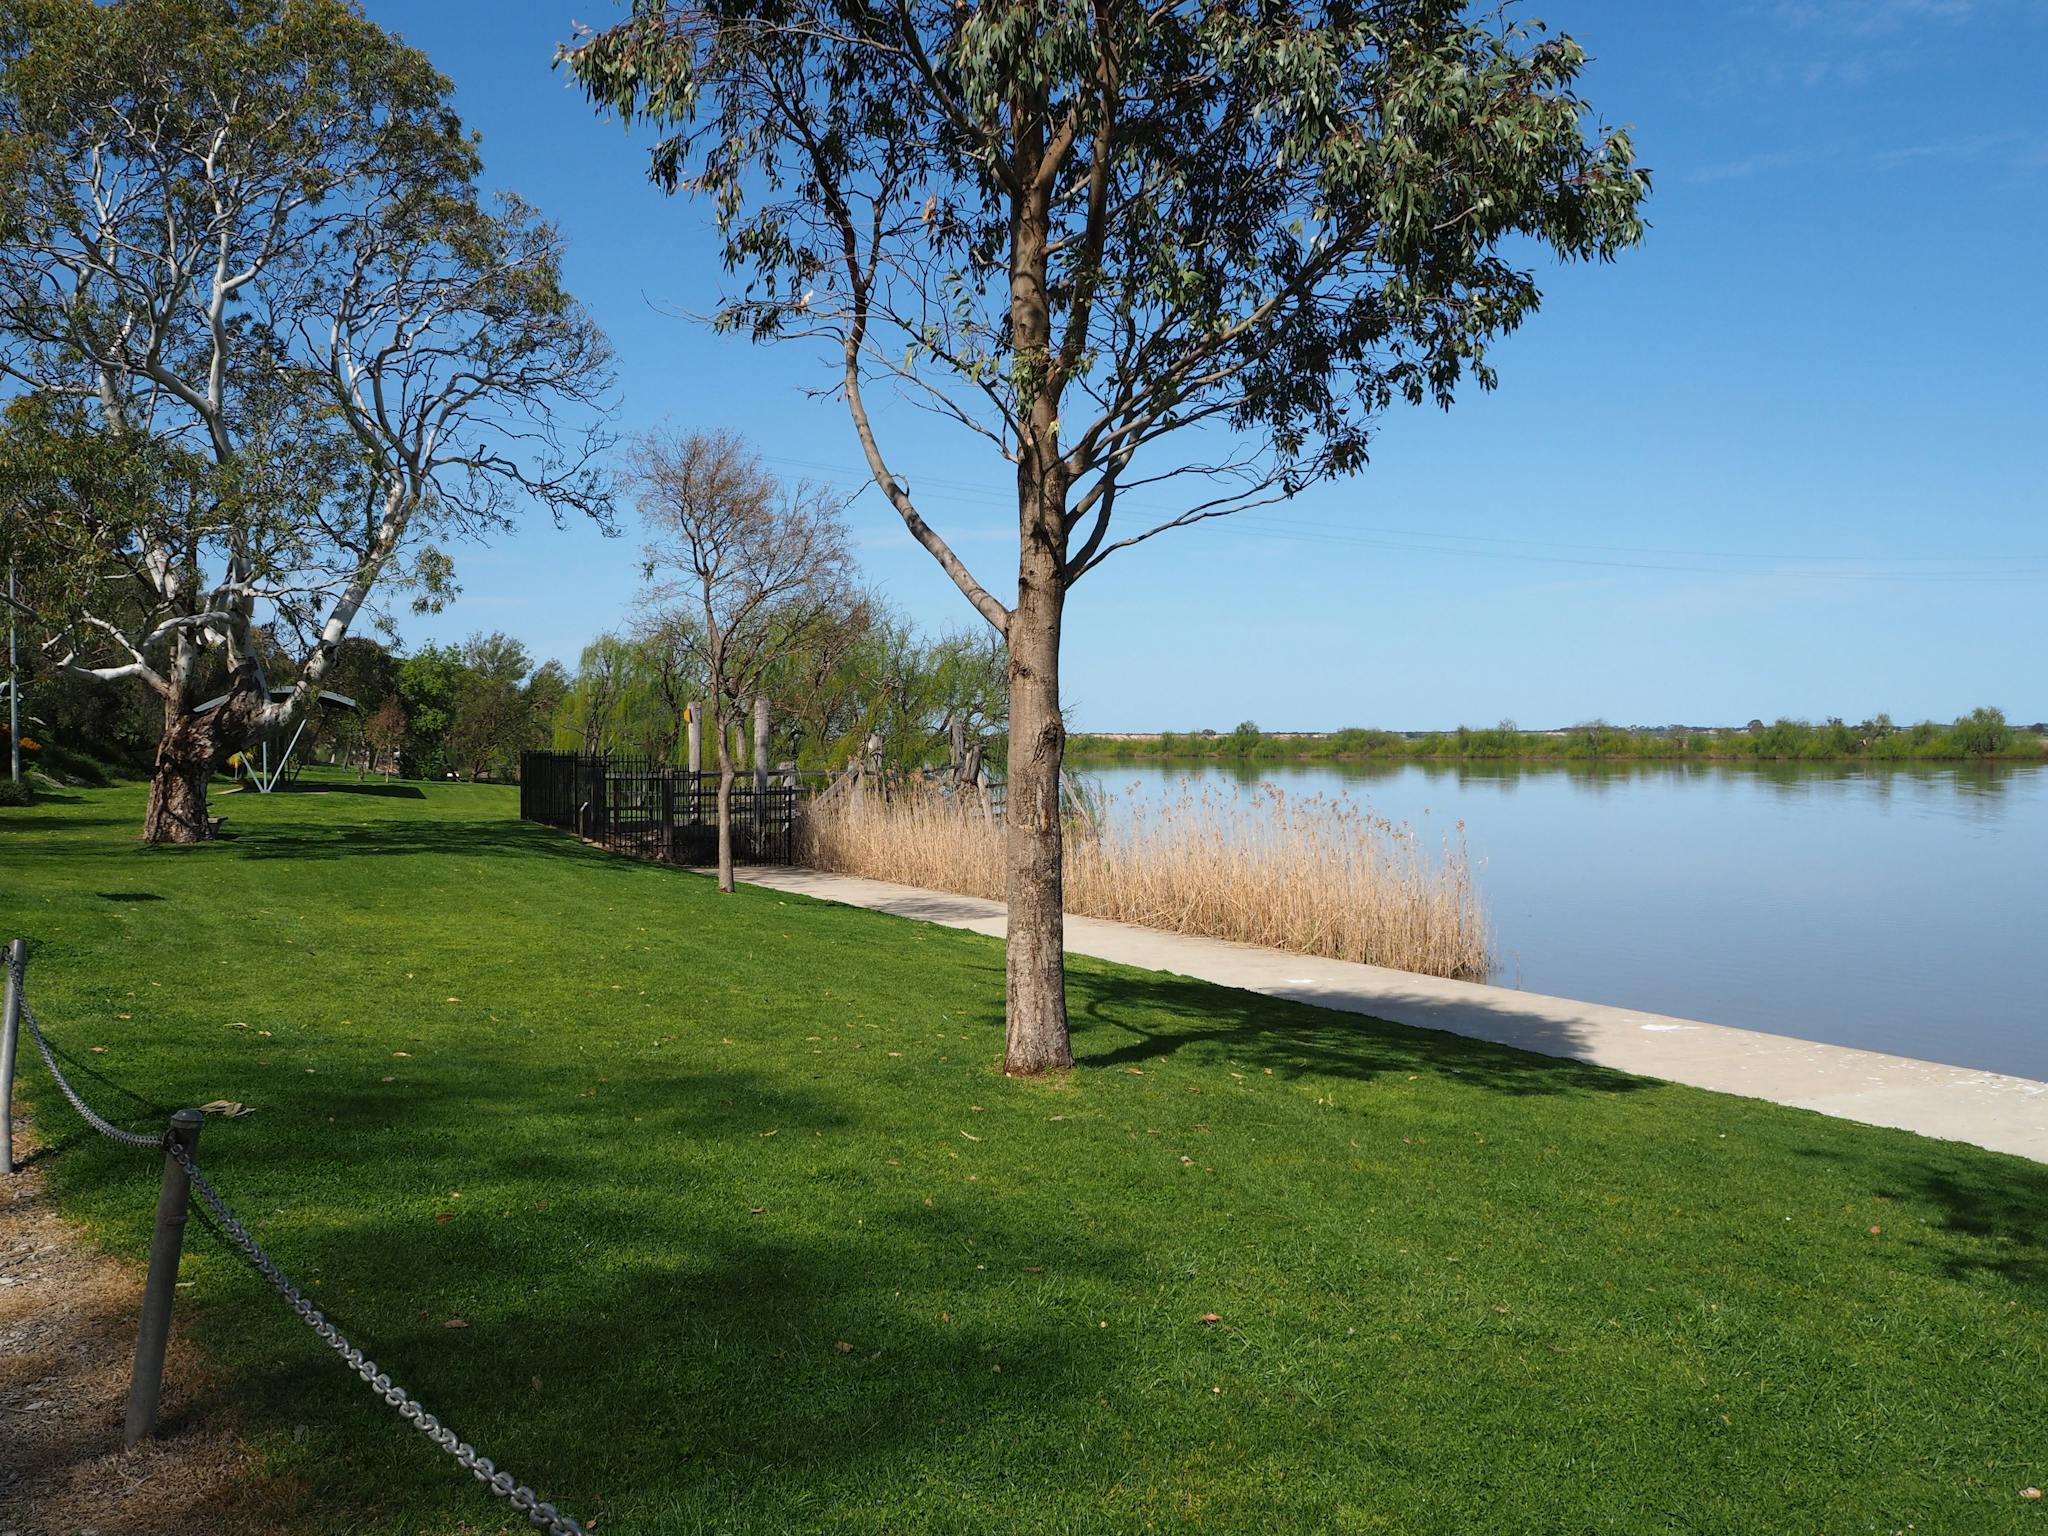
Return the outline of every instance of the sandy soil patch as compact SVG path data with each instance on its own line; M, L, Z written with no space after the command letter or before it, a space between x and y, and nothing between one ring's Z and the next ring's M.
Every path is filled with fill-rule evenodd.
M159 1536L174 1530L220 1532L277 1529L275 1523L254 1524L247 1501L257 1467L253 1453L223 1427L226 1406L211 1386L204 1362L174 1323L157 1438L124 1451L121 1436L144 1275L142 1269L104 1255L56 1213L41 1170L33 1164L9 1177L0 1173L0 1448L0 1536Z

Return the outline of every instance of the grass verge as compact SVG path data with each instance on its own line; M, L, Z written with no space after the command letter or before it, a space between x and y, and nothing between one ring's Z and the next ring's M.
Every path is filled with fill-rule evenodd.
M392 1374L484 1451L604 1532L1378 1531L1995 1532L2048 1529L2021 1489L2048 1483L2048 1169L2025 1161L1089 961L1072 966L1078 1071L1059 1083L1000 1077L1001 949L982 937L751 889L721 899L707 881L517 824L507 789L326 784L323 792L222 800L235 840L189 850L137 847L141 792L116 788L0 813L0 931L32 938L31 993L94 1100L126 1125L155 1126L178 1104L237 1099L256 1113L207 1125L201 1159L279 1259ZM213 1237L194 1225L180 1300L216 1369L193 1415L231 1415L265 1456L280 1529L377 1533L513 1530L507 1516L353 1381ZM24 1074L65 1206L116 1253L143 1253L155 1191L149 1161L89 1137L30 1066Z

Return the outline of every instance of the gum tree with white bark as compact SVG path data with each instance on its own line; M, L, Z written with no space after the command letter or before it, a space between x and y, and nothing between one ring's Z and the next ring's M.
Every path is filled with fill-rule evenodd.
M1138 5L1096 0L781 0L765 5L635 0L631 17L564 47L558 56L600 110L655 128L652 179L710 204L734 278L717 323L756 338L823 342L826 368L877 487L971 605L1006 640L1010 678L1008 1071L1028 1074L1070 1065L1061 924L1061 628L1068 590L1107 559L1163 532L1223 516L1363 467L1374 422L1395 401L1451 403L1460 383L1492 385L1487 347L1536 308L1535 258L1610 258L1640 237L1647 182L1625 134L1600 129L1576 87L1586 55L1574 41L1448 0L1280 5L1244 0ZM985 443L1015 485L1016 583L999 596L932 523L899 469L906 451L870 408L875 384L891 385Z
M444 541L504 529L526 505L606 517L610 503L597 464L610 374L606 343L561 285L561 237L520 202L482 197L475 142L453 113L449 82L345 0L244 0L232 6L173 0L0 0L0 375L13 385L0 486L0 537L36 573L46 652L72 671L111 683L137 678L161 699L164 724L142 836L181 843L208 836L207 779L235 751L300 719L379 588L430 606L453 590ZM252 637L262 628L291 650L289 675L273 677ZM197 713L209 656L225 664L226 703Z

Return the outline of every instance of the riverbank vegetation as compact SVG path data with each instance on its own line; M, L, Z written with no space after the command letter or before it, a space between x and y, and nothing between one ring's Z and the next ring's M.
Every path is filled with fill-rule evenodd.
M1381 759L1732 761L1814 761L1861 759L1884 762L1994 760L2039 761L2048 756L2048 727L2014 725L1997 708L1979 708L1945 725L1930 720L1902 726L1883 713L1853 726L1835 717L1819 724L1797 719L1753 720L1744 727L1619 727L1597 720L1558 730L1524 731L1508 720L1492 728L1407 733L1354 727L1326 733L1267 733L1248 720L1227 733L1210 730L1139 735L1075 734L1068 744L1076 759L1240 759L1260 761L1335 761Z
M0 812L0 935L30 938L29 996L85 1092L124 1125L147 1130L179 1105L235 1100L254 1112L206 1124L200 1160L281 1264L361 1347L480 1449L606 1536L716 1530L845 1532L1390 1530L1448 1536L1514 1523L1529 1530L1707 1530L2028 1532L2048 1470L2027 1425L2048 1422L2048 1171L2020 1159L1079 958L1068 973L1078 1072L1050 1084L1002 1077L1003 948L993 939L745 886L730 898L690 873L611 856L515 818L512 791L487 785L356 785L312 771L298 793L231 796L229 838L173 857L135 844L139 786ZM512 1516L369 1393L202 1222L190 1225L177 1309L208 1369L170 1381L182 1427L238 1426L262 1459L240 1528L290 1535L509 1529ZM29 1053L21 1081L45 1177L92 1239L139 1266L150 1237L158 1165L84 1132ZM300 957L287 990L250 953Z
M1434 848L1415 828L1363 812L1346 800L1297 796L1263 785L1245 798L1187 789L1162 802L1096 803L1071 820L1062 863L1066 911L1170 931L1443 976L1484 979L1491 967L1488 927L1459 824ZM800 859L811 867L994 900L1005 899L1003 824L955 798L915 791L828 800L805 817Z

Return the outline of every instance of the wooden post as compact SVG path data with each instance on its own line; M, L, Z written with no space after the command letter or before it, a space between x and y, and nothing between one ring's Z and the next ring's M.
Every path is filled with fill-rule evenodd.
M25 973L26 951L25 941L17 938L10 945L7 953L4 1010L0 1017L0 1157L4 1157L5 1171L11 1175L14 1171L12 1156L12 1096Z
M155 1430L172 1307L189 1204L190 1181L182 1165L167 1149L151 1251L124 1430L124 1445L131 1447ZM171 1116L169 1135L190 1155L195 1154L203 1117L197 1109L186 1108Z

